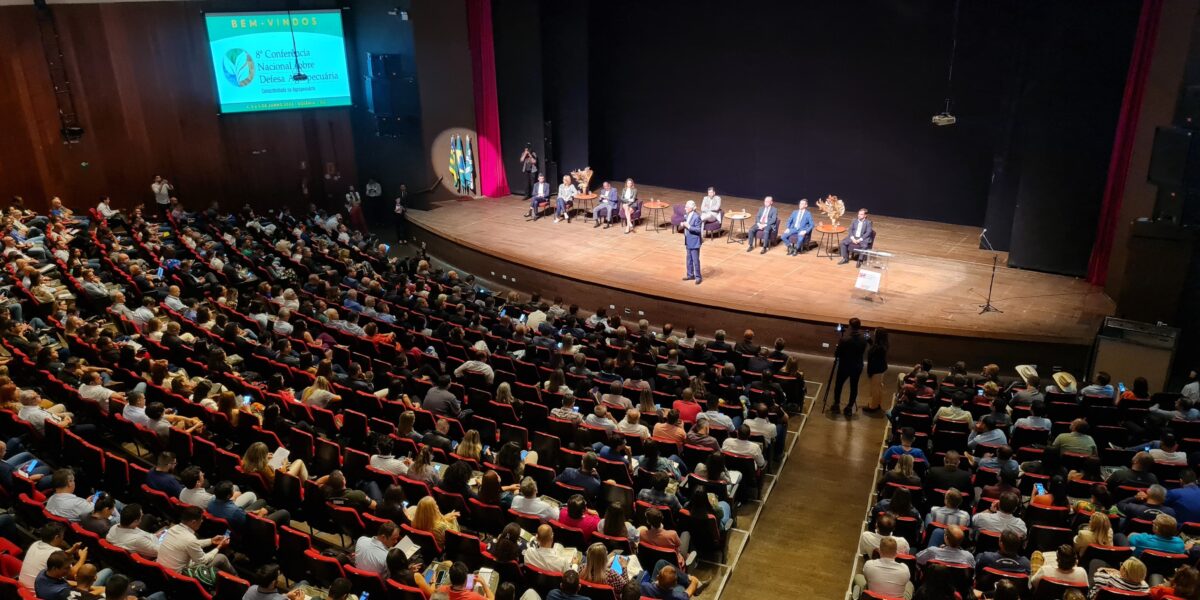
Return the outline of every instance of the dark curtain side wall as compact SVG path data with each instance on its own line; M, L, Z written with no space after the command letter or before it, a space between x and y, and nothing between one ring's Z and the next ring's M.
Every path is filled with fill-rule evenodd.
M603 178L633 177L643 182L698 191L711 184L731 195L759 197L769 194L786 203L837 194L853 209L862 206L883 214L975 225L984 223L995 141L1000 125L1008 31L993 19L1005 11L968 2L963 7L954 90L956 127L932 127L929 117L943 109L954 1L908 2L882 1L825 3L748 1L735 7L713 0L650 3L620 0L593 6L590 51L593 166L603 167Z
M1094 240L1116 123L1141 3L1124 0L1093 1L1077 0L1039 4L1028 12L1027 37L1030 58L1018 116L1017 141L1021 173L1015 201L1013 236L1009 259L1010 266L1084 276Z
M545 151L543 140L541 19L538 0L493 0L493 18L502 142L506 172L511 190L515 193L525 193L527 185L518 160L527 143L540 158L539 168L544 167Z
M410 15L413 20L415 56L418 77L421 109L422 150L430 166L429 181L421 182L418 188L427 188L438 176L449 179L447 167L451 133L472 137L472 144L476 143L471 59L467 31L466 4L464 0L418 0L412 3ZM443 193L452 189L444 179L437 191Z
M560 179L563 173L593 165L589 153L589 140L592 133L589 100L589 88L606 85L607 81L598 77L589 60L589 41L593 36L592 30L597 28L597 43L603 43L608 33L606 25L589 20L591 2L584 0L565 2L557 0L543 0L541 4L542 17L541 28L543 56L543 92L545 120L552 123L552 136L555 156L545 158L558 161L558 173L547 173L552 179ZM602 2L600 6L605 13L621 14L623 7ZM595 178L607 178L608 174L597 172Z
M420 87L421 79L417 77L413 27L413 19L405 20L398 14L390 15L390 11L408 11L411 18L411 2L407 0L355 0L350 13L353 28L352 35L354 53L351 61L359 74L354 87L357 100L353 118L356 152L362 184L372 177L381 183L383 190L380 205L366 207L373 218L386 218L400 185L406 183L411 191L429 184L432 170L423 147L420 131L407 131L400 137L379 136L376 117L367 110L366 96L369 70L368 54L396 54L401 56L402 74L416 78L416 85ZM414 113L419 115L420 106L410 106Z

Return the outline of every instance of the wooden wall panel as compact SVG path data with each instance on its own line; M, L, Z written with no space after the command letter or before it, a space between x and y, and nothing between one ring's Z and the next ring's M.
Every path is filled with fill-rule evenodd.
M252 201L256 206L303 203L300 180L307 176L313 200L338 199L356 176L349 108L218 116L200 4L192 2L53 5L62 48L70 69L74 98L86 134L78 144L63 144L33 6L0 7L0 197L21 194L32 207L44 207L52 195L60 195L70 206L92 206L98 194L109 193L118 207L150 201L149 184L154 174L164 174L176 183L178 196L189 206L202 207L215 198L228 207ZM342 177L328 180L323 176L326 164L331 162Z

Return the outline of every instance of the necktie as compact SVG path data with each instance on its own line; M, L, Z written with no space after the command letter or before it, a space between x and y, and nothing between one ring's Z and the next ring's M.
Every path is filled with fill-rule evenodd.
M760 219L759 223L761 226L765 226L767 222L768 209L763 209L762 211L762 215Z

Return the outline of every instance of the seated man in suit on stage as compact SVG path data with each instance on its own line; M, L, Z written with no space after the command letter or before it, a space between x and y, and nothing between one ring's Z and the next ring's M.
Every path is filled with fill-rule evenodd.
M804 245L810 237L814 225L811 213L807 209L808 204L806 198L799 201L798 210L792 212L788 220L783 233L781 237L787 245L789 256L793 256L804 250Z
M715 194L715 188L709 186L706 196L702 198L700 208L700 217L703 222L714 222L720 220L721 197Z
M748 229L748 253L754 248L755 240L761 236L762 254L766 253L777 230L778 224L778 211L773 205L773 197L767 196L763 202L763 207L759 209L754 224Z
M849 263L852 250L866 250L873 231L872 222L867 218L868 210L863 208L858 211L857 219L850 224L847 236L840 243L841 260L838 265ZM860 255L858 262L862 260Z
M556 201L555 223L559 222L565 218L566 222L570 222L571 215L570 211L573 206L573 199L579 192L573 183L570 175L563 176L563 183L559 186Z
M593 210L592 217L594 221L594 228L599 227L601 223L599 216L603 210L604 214L604 228L609 228L614 210L617 210L619 205L617 191L611 186L610 182L605 181L602 186L599 196L600 203Z
M539 174L531 192L530 205L530 210L526 217L527 219L531 218L535 221L540 218L538 207L541 202L548 202L550 189L548 182L546 182L544 174Z

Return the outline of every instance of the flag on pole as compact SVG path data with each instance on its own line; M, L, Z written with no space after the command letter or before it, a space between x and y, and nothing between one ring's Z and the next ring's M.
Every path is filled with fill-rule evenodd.
M473 164L473 156L471 140L470 136L467 135L465 145L465 168L463 172L464 186L473 193L475 190L475 180Z
M465 182L465 172L466 168L465 159L463 152L463 144L461 136L455 136L455 156L457 163L457 170L459 178L457 183L460 193L465 193L468 191Z
M450 147L449 164L450 175L456 189L458 189L460 182L460 176L458 168L458 162L456 158L455 145L455 139L452 135Z

